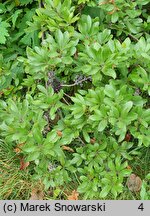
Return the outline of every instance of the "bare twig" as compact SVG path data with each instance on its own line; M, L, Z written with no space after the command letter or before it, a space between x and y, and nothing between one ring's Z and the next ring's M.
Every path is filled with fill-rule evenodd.
M78 138L81 142L83 146L85 145L84 141L80 138L82 137L78 137Z
M137 42L139 41L136 37L131 34L128 34L129 38L130 37Z
M64 95L71 99L71 97L69 95L64 92Z
M67 105L70 105L67 100L63 97L64 98L62 98Z
M62 87L70 87L75 86L83 82L88 80L90 78L88 77L87 79L87 77L79 81L72 84L67 85L69 84L61 84Z

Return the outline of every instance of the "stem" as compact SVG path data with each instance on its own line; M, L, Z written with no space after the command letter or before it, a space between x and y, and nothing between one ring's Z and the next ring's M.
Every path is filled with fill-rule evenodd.
M77 85L77 83L74 83L69 85L65 84L60 85L63 87L71 87Z
M129 38L130 37L137 42L140 41L138 39L131 34L128 34Z
M65 84L60 85L63 87L71 87L79 84L89 79L87 78L85 78L79 81L69 85Z
M46 90L48 88L48 84L46 79L45 81L45 86Z
M68 94L64 93L64 95L71 99L71 98Z
M67 105L70 105L64 97L62 98Z
M74 174L76 178L76 180L77 180L80 185L81 183L78 178L75 172L74 173Z
M78 138L81 142L84 147L85 145L85 144L83 140L80 138L82 137L78 137Z

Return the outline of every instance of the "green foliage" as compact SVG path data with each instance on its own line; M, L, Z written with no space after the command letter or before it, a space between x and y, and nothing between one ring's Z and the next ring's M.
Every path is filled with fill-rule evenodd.
M102 88L96 88L96 90L89 90L87 94L83 97L78 94L73 100L74 104L71 108L72 112L72 116L73 118L71 123L82 130L85 126L92 129L90 132L97 130L100 132L104 131L106 127L108 134L108 130L118 136L118 142L123 141L128 130L129 130L135 139L139 139L139 145L143 144L147 146L149 145L149 134L146 133L150 121L149 117L150 111L149 109L143 109L144 102L140 96L134 96L133 93L134 93L131 89L127 89L127 85L121 85L117 86L118 92L112 81L110 85L105 85L105 88L101 87ZM78 125L78 119L82 120L82 124ZM139 131L141 132L139 138L137 135ZM145 116L143 120L142 116ZM142 117L142 123L141 121L140 121ZM143 126L145 128L143 131Z
M45 0L43 6L39 6L38 1L27 1L19 0L11 3L7 1L0 5L0 11L2 15L0 21L0 29L2 33L0 37L0 47L2 51L0 57L0 131L2 139L14 147L22 143L21 154L34 165L33 180L41 179L47 189L51 187L56 188L67 183L73 182L75 177L78 181L78 191L86 199L105 198L111 195L115 200L125 191L125 179L131 174L132 169L128 169L128 164L132 164L136 156L142 157L142 149L149 148L150 132L149 128L150 122L149 98L150 92L150 54L149 17L148 13L149 1L129 1L125 0L111 1L71 1ZM140 193L141 199L148 199L149 193L148 189L149 171L144 176L142 187ZM65 150L66 146L70 147L73 151Z
M23 7L23 2L25 1L19 1L18 3L14 1L5 1L5 3L1 3L0 6L1 19L0 20L0 28L1 32L0 41L1 56L0 57L0 75L1 73L0 80L0 90L5 89L9 87L11 90L18 86L21 81L22 83L23 73L23 66L17 59L18 56L25 56L25 48L27 45L32 46L38 45L39 44L39 40L37 34L37 32L32 33L28 33L24 30L27 28L27 21L30 21L35 13L35 8L33 7L34 8ZM30 3L34 1L27 2L26 0L26 6L29 2ZM8 94L12 91L8 92L7 90L7 94ZM16 7L20 5L20 8ZM34 2L33 6L36 5Z
M141 199L144 200L149 200L150 198L149 182L150 180L150 172L148 175L147 173L145 180L143 182L140 194Z
M77 14L74 17L75 6L72 6L71 3L73 1L69 0L62 1L58 0L45 0L45 7L43 8L38 8L36 11L37 13L38 14L33 17L34 22L28 22L29 26L28 31L31 32L38 30L40 31L40 36L42 36L42 33L46 31L54 31L57 29L64 29L70 31L74 30L73 29L73 26L70 26L79 19Z
M7 28L10 26L7 22L1 20L3 19L0 19L0 20L0 29L1 33L0 38L0 43L3 44L5 43L7 35L8 36L9 36Z

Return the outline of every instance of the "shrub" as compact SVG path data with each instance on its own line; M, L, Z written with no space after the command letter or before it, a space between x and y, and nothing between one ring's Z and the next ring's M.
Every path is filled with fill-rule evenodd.
M33 1L27 1L25 6L24 1L19 1L18 5L6 3L1 5L3 35L0 39L1 46L3 49L1 63L1 82L0 123L1 137L15 149L21 142L23 144L20 150L27 160L34 164L34 170L33 179L42 179L46 190L50 187L57 187L73 181L79 180L78 191L85 199L104 198L110 194L116 199L119 194L124 191L126 177L133 171L127 167L142 150L149 147L150 133L149 128L150 118L149 99L150 89L149 80L150 74L149 17L148 13L149 7L149 1L129 1L125 0L111 1L71 1L45 0L44 5L35 10L37 6ZM10 18L13 25L10 29L10 22L6 21L5 13L11 7L15 12ZM13 42L12 51L8 56L6 48ZM20 48L14 44L20 40ZM25 31L21 30L24 23Z

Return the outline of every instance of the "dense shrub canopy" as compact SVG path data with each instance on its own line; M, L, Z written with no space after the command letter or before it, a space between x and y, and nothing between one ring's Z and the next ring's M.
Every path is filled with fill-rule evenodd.
M51 187L60 187L71 182L78 182L77 190L86 199L103 198L110 195L115 198L126 189L125 180L133 171L132 164L137 157L143 157L143 152L148 151L150 144L150 132L149 128L150 118L150 103L149 99L150 91L150 17L149 13L150 5L148 0L138 0L134 1L124 0L93 0L47 0L43 1L23 0L7 1L0 2L0 98L0 135L2 140L13 149L20 148L19 155L23 155L30 164L28 168L32 170L33 179L41 179L47 189ZM143 175L143 189L141 193L141 199L148 199L148 182L150 170Z

